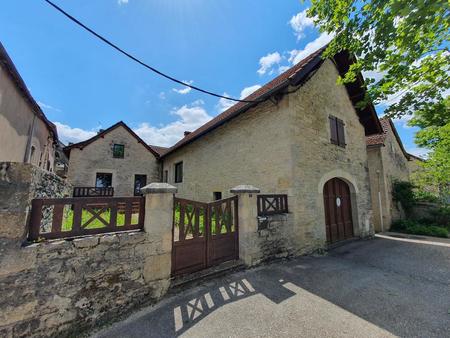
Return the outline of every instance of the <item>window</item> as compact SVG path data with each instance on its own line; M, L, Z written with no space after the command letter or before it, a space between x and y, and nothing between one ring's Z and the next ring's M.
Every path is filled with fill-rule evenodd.
M147 184L147 180L146 175L135 175L134 186L134 194L135 196L139 196L142 195L140 190L143 187Z
M222 192L213 192L213 196L214 200L218 200L222 199Z
M97 173L96 175L96 179L95 186L99 188L107 187L111 187L112 185L112 174L110 173Z
M166 183L168 183L168 170L164 170L163 178L163 182Z
M116 158L124 158L124 145L120 144L114 144L113 147L113 157Z
M174 182L177 183L181 183L183 179L183 162L179 162L175 164L175 173Z
M345 147L346 146L345 139L345 135L344 128L345 124L342 120L338 118L333 116L329 116L330 125L331 143L337 145L341 147Z

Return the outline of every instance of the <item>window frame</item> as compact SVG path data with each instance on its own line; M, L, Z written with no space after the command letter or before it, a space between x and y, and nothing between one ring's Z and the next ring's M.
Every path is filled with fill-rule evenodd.
M329 117L330 133L330 142L340 147L345 148L347 144L346 145L345 138L345 125L344 121L336 117L337 116L330 115Z
M123 159L124 157L125 149L125 145L123 144L114 143L113 146L112 150L113 154L113 158ZM121 147L122 149L121 156L117 156L116 153L116 147Z
M103 172L96 172L95 181L95 187L97 188L101 188L112 187L113 185L113 173ZM110 185L108 186L98 186L97 184L99 177L99 175L109 175L110 177Z
M174 164L174 183L182 183L183 181L183 161L181 161ZM178 169L181 168L180 170Z
M145 174L136 174L134 175L134 179L133 190L134 196L142 196L142 193L140 191L141 188L147 184L147 175ZM136 189L136 185L137 179L138 177L142 178L143 176L144 180L142 181L144 181L143 185L139 188L139 190Z

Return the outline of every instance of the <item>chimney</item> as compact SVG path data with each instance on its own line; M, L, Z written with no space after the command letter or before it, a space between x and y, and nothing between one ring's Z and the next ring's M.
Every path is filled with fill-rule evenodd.
M105 129L99 129L97 133L98 134L99 134L105 131Z
M190 131L184 131L184 137L185 137L191 133Z

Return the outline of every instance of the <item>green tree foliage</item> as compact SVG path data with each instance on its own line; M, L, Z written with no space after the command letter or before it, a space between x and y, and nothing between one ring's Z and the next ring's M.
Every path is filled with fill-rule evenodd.
M398 117L405 114L411 114L417 111L426 111L428 115L439 115L445 93L450 87L450 55L449 48L450 26L450 2L445 0L311 0L312 5L308 13L323 31L336 36L325 51L329 56L343 49L349 50L358 58L342 80L344 83L353 81L359 71L366 71L366 84L369 88L365 102L371 100L375 103L392 102L385 112L392 117ZM383 74L379 80L369 74Z

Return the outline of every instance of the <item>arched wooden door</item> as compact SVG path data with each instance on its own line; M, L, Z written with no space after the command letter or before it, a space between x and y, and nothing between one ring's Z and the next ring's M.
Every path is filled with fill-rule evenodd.
M353 229L350 190L348 184L344 181L338 178L334 178L326 182L323 189L325 213L326 231L327 243L333 243L347 239L348 239L353 237Z

